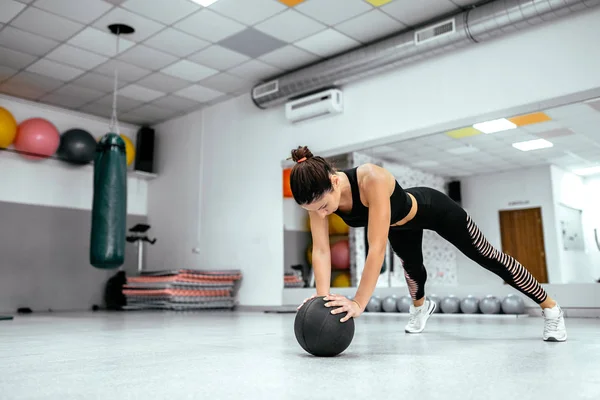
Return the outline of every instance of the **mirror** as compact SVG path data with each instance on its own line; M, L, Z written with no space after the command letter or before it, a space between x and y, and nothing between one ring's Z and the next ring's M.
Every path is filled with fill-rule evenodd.
M493 247L512 256L523 264L539 282L556 284L595 283L600 279L600 200L600 97L491 121L472 120L472 126L459 126L452 130L364 149L330 158L338 169L350 168L368 162L383 166L391 172L403 188L426 186L442 191L464 208ZM452 245L433 231L424 231L422 248L425 267L428 272L427 284L446 285L472 285L498 278L466 257ZM310 261L311 236L306 212L295 204L290 192L286 193L286 175L284 166L284 220L285 288L312 287ZM331 237L333 263L331 287L357 287L363 269L368 245L364 228L350 228L334 219ZM402 264L389 245L377 287L406 287Z

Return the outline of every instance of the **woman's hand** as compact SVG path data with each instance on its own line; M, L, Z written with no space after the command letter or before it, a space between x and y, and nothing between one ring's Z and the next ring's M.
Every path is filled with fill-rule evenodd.
M326 307L339 307L332 310L331 313L336 314L347 312L346 316L345 316L339 321L345 322L351 318L357 317L361 315L363 311L356 301L350 300L346 297L341 295L330 294L324 297Z
M308 301L318 296L316 295L318 294L315 294L310 297L305 299L297 308L298 311L307 301Z

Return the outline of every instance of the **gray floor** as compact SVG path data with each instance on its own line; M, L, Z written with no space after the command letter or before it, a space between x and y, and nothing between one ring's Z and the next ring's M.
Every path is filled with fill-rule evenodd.
M598 319L567 319L569 339L566 343L546 343L541 340L543 325L539 317L513 318L503 317L434 315L422 335L408 335L403 332L407 314L383 315L364 315L356 320L357 328L354 340L349 349L339 357L331 359L315 358L304 353L295 340L293 330L294 314L266 314L258 312L219 312L203 313L130 312L113 314L99 313L55 314L18 316L12 321L0 321L0 398L5 399L220 399L416 399L420 400L437 399L600 399L600 340Z

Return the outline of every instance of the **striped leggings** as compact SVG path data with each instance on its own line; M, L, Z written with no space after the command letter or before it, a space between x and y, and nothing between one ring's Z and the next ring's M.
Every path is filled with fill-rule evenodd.
M451 243L466 256L481 266L494 273L507 283L538 304L542 303L546 299L547 294L530 272L512 257L494 248L486 239L482 233L464 209L442 192L429 188L407 188L406 191L414 195L417 200L419 208L416 217L407 224L401 227L390 227L389 238L392 249L403 262L404 273L412 300L418 300L424 296L424 287L428 276L423 262L422 245L423 229L429 229L434 231Z

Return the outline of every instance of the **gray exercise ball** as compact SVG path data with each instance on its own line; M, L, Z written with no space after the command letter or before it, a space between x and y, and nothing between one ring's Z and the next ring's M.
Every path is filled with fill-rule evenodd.
M397 304L396 306L397 301L397 297L396 295L392 295L384 298L382 302L382 308L384 312L397 312Z
M367 312L381 312L382 310L382 303L381 299L377 296L372 296L369 301L365 309L366 309Z
M453 295L452 295L445 297L441 302L441 304L442 312L448 314L459 313L460 311L460 299Z
M460 303L460 308L463 314L474 314L479 312L479 299L471 295L468 295L468 296L462 299Z
M499 299L491 295L489 295L480 301L479 306L480 309L483 314L496 314L500 313L501 309L501 303Z
M506 314L523 314L525 310L524 300L520 296L513 294L509 294L502 300L501 305L502 311Z
M398 311L402 313L408 313L413 302L412 298L409 296L403 296L399 298L398 299L396 305Z
M435 313L442 313L441 306L441 298L438 296L434 294L431 295L426 298L431 301L432 301L436 304L436 308L434 312Z

